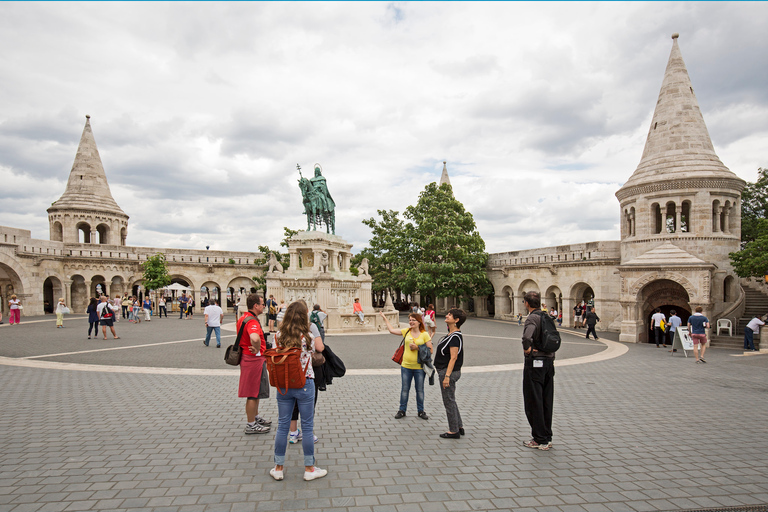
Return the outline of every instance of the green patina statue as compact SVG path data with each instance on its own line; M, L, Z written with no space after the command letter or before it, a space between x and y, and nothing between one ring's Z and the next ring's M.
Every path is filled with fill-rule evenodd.
M322 170L320 164L315 164L314 169L314 177L308 179L302 176L300 167L297 163L297 168L299 172L300 176L298 183L302 193L304 206L308 224L307 231L311 230L316 230L318 225L322 228L322 224L326 224L326 231L335 235L335 204L327 188L326 178L322 174Z

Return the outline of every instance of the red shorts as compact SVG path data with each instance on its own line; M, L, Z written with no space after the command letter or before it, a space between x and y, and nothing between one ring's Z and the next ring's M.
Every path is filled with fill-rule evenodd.
M691 334L691 337L694 345L701 344L706 344L707 341L706 334Z

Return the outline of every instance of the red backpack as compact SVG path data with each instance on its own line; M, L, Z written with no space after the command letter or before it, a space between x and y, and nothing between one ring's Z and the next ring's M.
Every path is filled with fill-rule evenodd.
M301 347L288 348L277 347L268 349L264 352L269 376L270 385L277 388L278 392L283 395L287 392L282 390L303 388L306 383L306 370L311 361L311 357L308 361L306 366L302 367L300 360L302 351Z

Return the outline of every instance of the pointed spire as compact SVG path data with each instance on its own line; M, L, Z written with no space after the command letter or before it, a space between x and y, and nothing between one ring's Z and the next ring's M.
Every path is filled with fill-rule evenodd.
M446 184L451 185L447 170L446 161L443 162L444 166L442 172L442 173L438 186L440 186L445 183Z
M708 177L737 178L722 162L716 154L696 98L678 43L679 33L672 34L673 43L661 88L641 160L636 170L622 188L651 183L676 177L675 174L693 174L697 177Z
M115 215L121 215L128 218L112 197L90 124L90 115L86 115L86 121L66 188L61 197L53 203L48 212L66 209L96 210Z

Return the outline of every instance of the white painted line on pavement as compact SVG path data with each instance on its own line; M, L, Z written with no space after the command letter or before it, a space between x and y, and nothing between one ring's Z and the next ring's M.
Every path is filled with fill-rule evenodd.
M69 352L22 357L21 359L38 359L70 355L119 350L148 347L165 345L183 343L198 341L204 341L204 337L199 338L147 344L104 348ZM234 337L236 335L224 335L220 338ZM105 340L101 339L101 341L111 341L114 339L112 338Z

